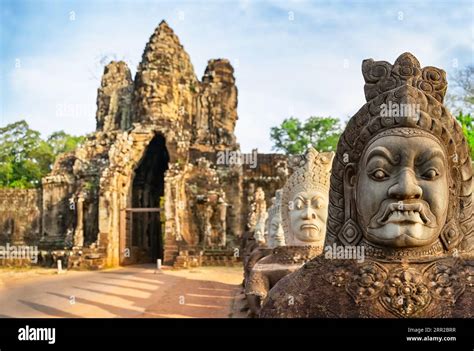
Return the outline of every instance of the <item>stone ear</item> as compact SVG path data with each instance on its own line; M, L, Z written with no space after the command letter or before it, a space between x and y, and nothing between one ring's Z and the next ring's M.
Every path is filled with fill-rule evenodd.
M348 163L344 169L343 180L343 184L345 204L346 219L349 218L355 218L347 211L351 212L351 207L350 203L355 199L356 190L355 192L356 178L356 164L352 163ZM355 210L355 206L353 209Z
M344 172L344 176L343 183L346 184L348 184L352 189L355 185L356 175L357 171L357 167L355 163L348 163L345 167Z
M355 197L356 191L355 191L357 167L354 163L349 163L345 166L344 173L344 177L343 181L344 187L344 194L345 206L344 204L345 213L344 224L339 233L338 238L343 245L349 246L358 244L362 237L362 232L357 223Z

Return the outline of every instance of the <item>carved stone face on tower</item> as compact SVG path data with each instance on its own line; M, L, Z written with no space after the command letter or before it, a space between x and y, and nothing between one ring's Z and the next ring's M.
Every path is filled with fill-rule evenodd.
M350 121L340 139L332 171L327 244L357 245L374 246L374 252L390 250L412 250L405 255L400 252L395 255L407 257L423 251L439 254L458 248L465 251L471 250L473 245L472 216L472 171L468 148L460 126L442 104L447 86L445 72L435 67L421 67L417 59L408 52L400 56L393 65L383 61L364 60L362 67L365 83L365 94L368 101Z
M322 246L324 242L326 231L326 224L328 213L328 203L329 181L331 165L334 154L333 152L325 153L319 153L314 148L309 148L304 156L293 158L290 165L295 168L294 172L289 178L283 189L282 206L282 222L285 234L286 245L290 245L294 246L303 245Z

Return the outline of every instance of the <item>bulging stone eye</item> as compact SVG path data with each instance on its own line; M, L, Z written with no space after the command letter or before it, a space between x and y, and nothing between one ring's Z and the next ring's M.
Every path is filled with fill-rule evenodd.
M303 207L303 202L299 199L298 198L295 202L295 208L299 210L300 209Z
M430 169L424 173L423 176L424 178L431 179L435 178L438 174L436 170L434 169Z
M323 207L323 200L319 198L315 199L313 199L312 203L312 207L316 209L319 209Z
M373 178L377 180L381 180L385 179L388 175L382 170L378 169L380 170L377 170L372 174Z

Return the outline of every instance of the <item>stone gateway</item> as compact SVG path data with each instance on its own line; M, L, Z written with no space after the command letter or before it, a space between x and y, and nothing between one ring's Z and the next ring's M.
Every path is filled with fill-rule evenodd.
M50 175L44 178L40 190L0 190L0 227L5 228L0 234L0 246L9 243L39 245L41 264L52 265L59 259L69 268L99 268L160 260L165 264L186 267L195 264L232 264L237 260L233 249L238 247L245 225L249 198L257 187L268 196L283 185L287 172L277 165L284 165L287 157L277 154L258 154L255 149L250 159L222 162L218 155L241 155L234 131L237 118L237 92L233 68L227 59L210 59L201 80L197 78L189 57L172 29L163 20L148 40L134 79L125 62L111 62L105 68L97 96L96 131L88 136L85 142L73 152L59 156ZM263 210L267 203L258 203Z

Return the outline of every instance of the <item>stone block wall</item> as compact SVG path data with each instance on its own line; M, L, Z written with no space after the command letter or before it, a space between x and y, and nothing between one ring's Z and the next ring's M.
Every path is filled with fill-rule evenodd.
M40 189L0 189L0 245L6 244L7 242L13 245L36 245L40 239L41 229L41 216L42 198Z
M242 218L240 223L246 223L250 208L250 204L254 201L253 197L256 189L260 187L264 190L267 208L271 207L271 200L275 195L276 190L282 188L288 178L287 156L280 154L264 154L258 153L257 158L256 167L252 167L248 164L243 164L243 191L241 199L242 203L241 205L243 210L241 214Z

